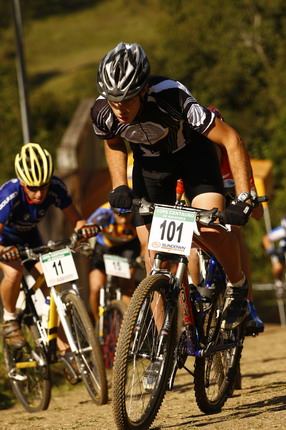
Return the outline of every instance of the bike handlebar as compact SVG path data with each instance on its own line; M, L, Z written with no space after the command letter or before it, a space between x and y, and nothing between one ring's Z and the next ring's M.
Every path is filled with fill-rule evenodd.
M20 256L13 259L20 259L24 262L28 260L38 260L40 255L65 247L67 247L73 250L78 247L87 245L86 240L97 235L102 229L102 227L96 224L89 224L84 226L84 228L88 228L88 232L85 237L82 232L83 228L79 229L78 232L74 232L70 237L66 238L56 241L50 241L43 245L38 246L33 248L21 246L16 246ZM4 259L0 252L0 261Z
M222 211L218 211L218 208L214 208L210 210L203 209L186 206L184 201L181 201L173 205L155 204L148 201L144 198L138 199L132 199L132 206L129 212L136 212L143 216L145 216L153 214L156 206L158 206L179 209L183 209L187 211L196 212L196 220L202 224L208 225L218 220L223 224L224 212ZM259 205L260 203L268 201L268 197L266 196L252 197L252 206L255 207Z

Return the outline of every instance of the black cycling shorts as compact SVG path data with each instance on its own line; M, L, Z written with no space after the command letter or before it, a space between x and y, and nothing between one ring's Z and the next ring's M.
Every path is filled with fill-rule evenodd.
M98 269L105 272L105 266L103 256L104 254L113 255L124 257L128 259L130 264L140 255L141 251L140 243L137 237L131 241L124 244L125 245L119 246L110 247L97 243L95 245L94 252L92 256L91 270Z
M169 155L163 155L159 157L141 157L134 160L133 175L133 190L137 198L145 197L149 201L156 203L173 205L176 200L176 190L177 180L182 178L184 183L185 193L190 203L198 195L205 193L214 192L224 195L224 189L221 171L215 145L203 136L197 142L189 145L176 153ZM135 213L135 222L136 226L150 224L152 220L152 216L141 216Z

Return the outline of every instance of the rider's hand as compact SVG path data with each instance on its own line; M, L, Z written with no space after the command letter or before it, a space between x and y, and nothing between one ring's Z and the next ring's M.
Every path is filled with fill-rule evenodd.
M271 256L275 256L279 253L278 252L276 248L270 248L266 250L267 254Z
M132 200L134 197L134 195L132 191L129 187L125 185L121 185L113 190L109 193L109 202L112 207L117 208L130 209L132 205Z
M263 215L264 214L264 210L262 204L257 205L259 206L254 207L254 208L251 214L251 217L255 219L255 220L259 220Z
M253 207L249 204L237 201L234 205L233 203L228 206L224 211L223 220L225 224L228 224L242 226L246 224L248 220L250 214L251 214Z
M12 245L13 246L8 246L4 248L1 252L2 259L6 261L11 261L15 260L20 259L20 253L17 247Z
M99 225L95 224L87 224L83 226L78 230L77 231L77 235L78 239L84 238L82 239L88 239L92 237L97 236L100 231L100 229Z

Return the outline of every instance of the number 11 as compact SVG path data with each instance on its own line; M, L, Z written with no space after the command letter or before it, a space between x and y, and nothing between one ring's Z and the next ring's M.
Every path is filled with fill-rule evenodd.
M64 272L62 267L62 263L60 259L58 262L58 264L55 263L57 262L54 262L52 267L55 269L57 277L59 274L58 270L57 265L60 269L62 275Z

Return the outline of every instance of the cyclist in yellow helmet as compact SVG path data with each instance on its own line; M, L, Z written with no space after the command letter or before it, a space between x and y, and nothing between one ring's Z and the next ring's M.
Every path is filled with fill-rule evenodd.
M17 177L6 182L0 189L0 250L2 257L0 264L0 269L3 273L3 278L1 284L1 298L4 310L3 315L4 324L3 333L7 344L16 349L21 348L25 343L24 338L19 328L16 310L16 304L20 289L20 283L23 271L23 267L20 260L13 260L14 256L19 256L18 246L26 246L33 247L40 246L43 242L37 226L39 222L45 215L49 207L53 205L61 209L76 230L84 226L86 222L75 207L65 185L61 179L53 175L53 163L52 158L48 151L36 143L28 143L23 146L15 159L15 169ZM41 271L39 262L34 265L28 262L27 268L35 278Z

